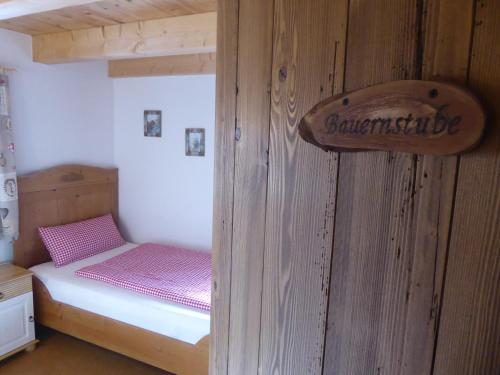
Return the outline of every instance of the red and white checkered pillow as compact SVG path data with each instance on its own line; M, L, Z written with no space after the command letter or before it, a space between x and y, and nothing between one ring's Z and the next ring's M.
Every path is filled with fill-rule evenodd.
M39 232L40 236L48 251L56 267L59 267L97 254L108 250L122 246L125 242L117 228L114 222L111 213L107 215L83 221L60 226L48 227L40 227Z

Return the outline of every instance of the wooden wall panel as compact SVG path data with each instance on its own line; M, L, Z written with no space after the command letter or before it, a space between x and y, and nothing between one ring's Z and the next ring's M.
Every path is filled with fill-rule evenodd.
M263 262L268 168L267 169L269 132L271 69L272 54L273 0L239 0L239 24L237 122L234 187L234 207L230 325L228 374L258 374L259 338L261 307Z
M399 153L372 152L354 154L342 153L340 157L339 184L332 265L331 289L324 374L364 374L368 373L401 374L424 374L430 371L433 355L436 300L432 296L439 295L444 263L455 172L453 161ZM419 78L421 74L422 20L421 2L385 0L371 1L359 0L350 2L345 87L348 91L391 80Z
M222 0L218 6L225 12L219 28L218 69L218 107L218 139L215 248L214 310L212 340L212 374L416 374L494 374L500 367L500 253L500 124L500 72L499 68L500 6L491 0L277 0L273 1ZM325 96L398 79L450 80L469 85L487 102L491 117L486 141L478 150L461 157L436 157L387 152L325 153L299 139L296 125L304 113ZM271 94L266 90L271 76Z
M442 157L430 156L421 156L418 163L415 199L414 251L407 309L408 324L405 329L401 364L406 374L430 374L435 347L436 334L439 318L439 313L454 197L457 167L457 156ZM427 2L423 14L421 34L419 37L422 41L423 55L421 78L425 80L443 80L456 82L462 85L466 83L470 41L472 36L473 6L474 0L433 0Z
M217 14L217 58L216 73L216 102L215 153L214 204L213 236L212 265L212 289L210 351L210 375L227 375L229 331L230 297L233 211L234 164L235 142L236 91L238 57L238 2L234 0L219 0Z
M471 53L469 84L484 100L489 113L488 129L483 145L476 151L461 157L450 246L446 273L443 303L437 343L435 369L434 374L440 375L451 374L497 374L500 370L500 106L500 4L497 0L476 2L473 42Z
M337 156L305 143L299 136L297 125L301 118L316 102L332 94L335 47L335 38L331 31L333 15L333 4L330 0L296 1L275 0L274 48L272 71L272 99L265 243L259 371L263 374L321 374L332 236L337 170Z

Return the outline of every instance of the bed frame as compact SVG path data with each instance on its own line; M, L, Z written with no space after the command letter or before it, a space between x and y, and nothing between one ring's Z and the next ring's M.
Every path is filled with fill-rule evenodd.
M20 236L14 245L14 264L26 268L50 261L50 257L36 232L38 227L64 224L95 217L111 212L116 222L118 218L118 169L107 169L78 165L65 165L23 176L18 177L20 226ZM178 375L208 375L209 349L209 335L193 345L58 302L53 300L48 291L40 280L34 278L35 316L37 323L146 363Z

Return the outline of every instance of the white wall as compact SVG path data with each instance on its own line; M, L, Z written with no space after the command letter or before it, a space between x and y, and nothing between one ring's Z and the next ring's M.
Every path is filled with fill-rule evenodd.
M111 166L113 162L113 139L112 82L107 75L107 67L105 62L92 62L72 64L48 65L33 63L31 56L31 38L25 35L0 29L0 65L17 68L18 72L10 74L11 94L11 111L14 134L18 172L24 173L64 163L83 163L92 165Z
M134 242L151 242L166 243L204 250L210 250L212 239L212 218L215 104L215 76L188 76L114 79L113 83L114 87L114 147L115 163L119 168L120 209L121 227L127 239ZM206 150L205 157L185 156L185 128L206 128ZM143 135L143 111L148 110L162 110L163 126L161 138L148 138Z
M22 34L0 29L0 66L16 68L17 72L9 75L11 92L11 112L16 148L17 169L20 174L64 163L83 163L92 165L109 166L113 165L113 89L112 80L107 77L106 62L96 62L60 65L45 65L32 62L30 37ZM12 253L8 246L0 246L0 261L10 258Z

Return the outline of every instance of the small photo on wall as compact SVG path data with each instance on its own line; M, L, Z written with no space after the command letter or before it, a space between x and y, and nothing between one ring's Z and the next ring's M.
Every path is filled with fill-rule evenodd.
M205 128L186 128L186 156L205 156Z
M159 110L144 110L144 137L162 137L162 112Z

